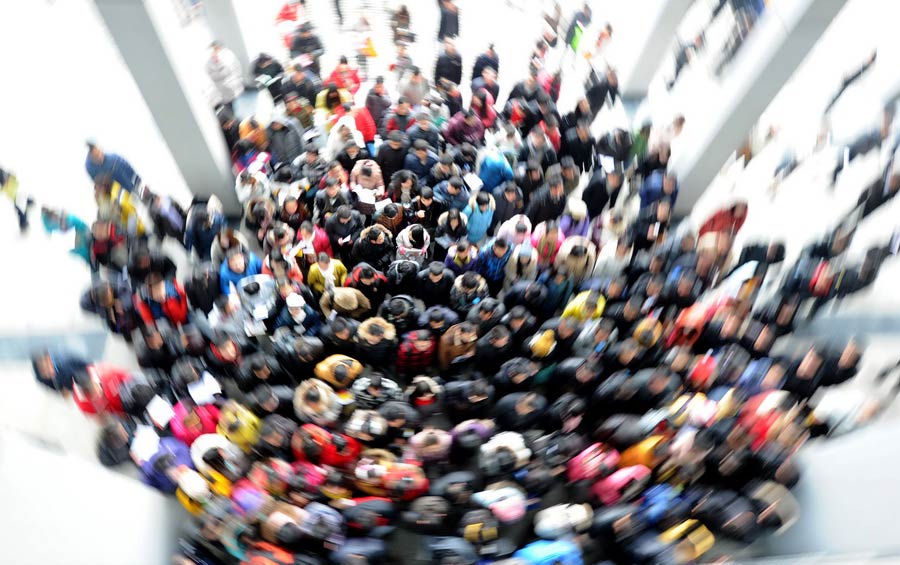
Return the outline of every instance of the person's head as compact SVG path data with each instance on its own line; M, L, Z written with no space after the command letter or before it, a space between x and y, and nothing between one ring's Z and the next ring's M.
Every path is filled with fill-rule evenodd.
M657 202L656 219L661 222L665 222L669 220L671 213L671 201L665 197Z
M475 199L477 207L483 212L487 211L490 205L490 196L484 192L480 192L476 195Z
M359 154L359 148L355 142L348 142L345 146L345 150L348 156L352 158L356 158Z
M398 130L394 130L388 134L388 145L394 150L400 150L403 144L403 134Z
M456 229L460 225L461 219L460 213L459 209L455 208L451 208L447 213L447 223L450 228Z
M518 196L518 189L516 185L513 181L509 181L504 185L503 194L505 200L509 202L513 202L517 200Z
M408 116L411 110L411 105L408 99L401 96L398 100L397 105L395 109L395 114L402 116Z
M92 140L88 140L86 144L88 148L89 157L92 163L97 164L103 163L105 155L103 151L96 142Z
M340 190L340 183L338 179L333 177L328 177L325 182L325 193L331 198L335 198Z
M426 186L422 188L419 197L419 201L422 205L426 206L430 206L433 202L434 194L431 188Z
M468 293L476 291L479 285L478 275L471 271L467 271L462 275L461 284L462 288Z
M320 252L317 257L317 264L320 270L324 272L328 270L331 264L331 259L326 252Z
M426 141L422 139L417 139L413 144L413 149L418 159L423 160L427 159L428 149L428 145Z
M456 253L457 257L464 258L470 256L470 246L466 240L462 240L457 243L456 248ZM465 279L463 282L465 283Z
M564 184L562 176L557 174L551 175L548 180L548 184L550 191L550 195L554 200L558 200L564 197L565 193L564 188Z
M501 258L508 252L509 248L509 243L503 238L496 238L492 246L492 251L496 257Z
M368 344L372 345L376 345L385 339L385 327L379 323L370 323L368 326L368 330L363 335L363 337Z
M458 176L455 176L450 178L448 182L447 191L450 195L455 196L459 195L462 192L464 185L462 178Z
M232 272L240 274L244 272L246 268L246 259L241 249L237 248L232 248L227 255L227 261L228 267Z
M535 147L540 149L544 147L546 142L546 138L545 134L543 130L540 126L534 126L529 133L529 138L532 143Z
M477 327L472 323L467 321L461 323L459 327L460 337L463 342L471 342L477 340Z
M151 299L157 302L163 302L166 300L167 292L165 280L160 273L151 272L146 277L145 282Z
M373 229L368 232L367 240L370 244L377 245L381 245L385 243L385 237L384 232L380 229Z
M375 277L375 271L372 267L368 266L363 266L360 270L360 282L366 285L370 285L374 283ZM382 239L384 234L381 234Z
M464 111L464 120L466 124L470 126L474 126L478 121L478 117L476 113L471 110Z
M350 222L352 218L352 212L351 208L347 205L341 205L336 209L335 214L337 215L339 223L346 224Z

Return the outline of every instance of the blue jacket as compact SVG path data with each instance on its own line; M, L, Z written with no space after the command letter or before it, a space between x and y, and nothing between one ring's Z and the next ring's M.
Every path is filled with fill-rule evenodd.
M246 267L244 273L235 273L229 267L227 261L223 261L220 270L220 284L222 292L227 295L230 294L232 283L236 289L243 278L260 274L262 270L262 263L258 257L250 251L246 256Z
M318 314L308 305L304 305L304 311L306 316L301 325L295 322L287 306L284 306L276 318L273 329L277 329L283 327L293 327L299 325L303 327L305 336L313 337L318 336L322 324Z
M655 171L644 179L639 195L640 197L640 208L643 209L659 201L665 196L663 192L663 177L664 173L661 171ZM679 190L676 182L675 191L669 196L672 206L676 202Z
M513 179L514 175L512 167L505 157L498 151L493 151L485 154L480 166L479 178L484 183L482 189L491 192L496 188L505 182Z
M490 282L496 282L504 280L505 276L505 267L512 253L512 248L508 246L504 255L498 258L494 253L491 244L485 244L484 248L479 254L475 262L473 270Z
M416 174L418 178L418 182L419 186L431 186L431 170L438 161L438 157L434 152L429 150L427 153L425 164L422 164L413 151L407 154L404 160L404 168Z
M470 197L470 193L467 186L463 185L459 195L455 196L450 195L447 189L449 185L449 181L443 181L436 185L433 190L435 199L446 207L446 209L455 208L461 211L465 209L469 202Z
M129 163L122 157L116 154L110 153L105 153L103 162L99 164L92 162L89 154L86 159L85 166L87 173L92 179L96 179L100 176L108 176L114 181L119 183L123 189L129 192L133 191L136 185L140 183L140 178Z
M211 256L212 243L225 225L226 221L223 216L216 214L213 219L212 225L208 228L192 220L185 231L184 240L185 247L188 252L195 248L200 259L203 260L209 260Z
M85 370L91 363L76 353L63 350L51 351L49 355L55 371L55 375L48 380L43 379L38 373L36 358L33 363L35 377L39 383L57 391L67 390L71 392L74 376L78 373Z
M469 241L473 243L478 242L485 238L492 223L495 208L493 198L485 211L481 210L477 203L470 201L469 205L462 211L468 217L467 230L467 236Z

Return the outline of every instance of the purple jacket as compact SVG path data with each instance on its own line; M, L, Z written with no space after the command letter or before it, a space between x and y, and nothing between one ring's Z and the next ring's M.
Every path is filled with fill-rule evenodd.
M165 437L160 439L158 451L146 461L141 466L143 476L142 481L146 484L163 492L171 494L175 492L177 487L171 480L165 472L160 472L154 469L154 463L161 457L167 454L171 454L175 457L171 465L175 467L184 465L192 469L194 468L190 453L190 448L182 442L172 437Z
M562 216L559 225L560 229L567 238L575 235L580 236L587 237L590 230L590 221L588 218L584 218L580 221L576 223L572 217L567 214Z

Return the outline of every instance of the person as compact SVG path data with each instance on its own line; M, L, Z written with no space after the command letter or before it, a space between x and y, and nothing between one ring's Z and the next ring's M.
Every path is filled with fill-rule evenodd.
M411 112L411 103L405 96L398 99L397 104L393 110L384 116L381 131L382 137L386 137L390 132L395 131L405 132L415 124L415 118Z
M615 169L607 173L600 167L596 167L582 193L582 201L586 204L588 216L593 219L599 217L609 204L611 208L615 206L624 179L621 170Z
M482 276L487 284L490 294L495 296L498 295L504 284L506 275L506 267L512 255L512 249L506 241L502 239L495 239L491 245L486 245L484 249L479 253L472 270Z
M391 14L391 26L394 44L404 41L409 41L411 35L411 16L409 10L405 4L400 4Z
M418 67L412 66L404 75L399 82L398 87L398 91L401 97L405 99L412 106L417 106L421 105L424 99L429 93L431 89L429 82L422 74Z
M428 143L420 139L415 142L412 146L412 150L405 156L404 163L404 169L408 170L417 177L419 186L429 186L431 183L431 172L434 167L439 161L437 154L429 148Z
M526 214L534 224L555 219L561 216L566 206L565 191L562 177L559 175L554 175L549 177L545 185L535 193L529 204Z
M123 157L114 153L106 153L93 139L86 142L88 151L85 163L85 168L88 175L92 180L105 179L109 182L118 183L122 190L133 193L141 186L141 178L127 160ZM7 176L7 181L12 177Z
M457 176L449 179L438 184L434 187L434 195L435 199L448 209L456 209L460 211L464 210L468 205L470 198L470 192L466 186L462 178Z
M293 65L288 67L288 72L282 81L281 88L281 92L287 102L288 95L293 94L299 99L304 99L310 102L315 100L322 86L318 83L318 77L314 77L300 65Z
M440 133L432 122L431 115L427 112L418 112L415 119L415 123L407 130L407 134L410 144L414 144L418 140L423 140L429 145L430 149L437 152L441 146L442 139Z
M268 150L271 156L271 163L276 167L280 165L290 165L303 153L302 130L300 124L294 119L281 114L275 114L267 128Z
M326 83L334 84L337 88L349 91L351 95L355 95L360 88L361 82L357 69L351 68L349 64L346 56L342 56L339 60L338 64L329 76L325 80Z
M307 68L318 77L321 73L320 64L319 60L324 51L324 47L318 36L314 34L312 26L308 21L299 26L299 32L293 39L290 49L291 57L295 59L300 57L302 66Z
M464 143L469 143L475 146L483 145L485 129L483 122L475 112L471 110L461 111L454 115L446 125L443 131L443 136L447 143L451 145L458 146Z
M447 249L444 265L457 277L466 272L474 268L475 262L478 256L478 249L474 246L470 245L467 240L462 239L452 245Z
M575 127L566 130L563 136L559 154L561 158L567 156L572 158L576 167L582 172L589 173L594 165L595 151L596 141L590 133L590 123L586 119L582 119L577 122Z
M490 43L485 51L478 56L473 66L471 75L474 81L483 76L482 74L485 69L490 69L493 71L495 78L500 69L499 64L499 56L496 51L494 43Z
M257 81L265 85L274 102L280 102L282 99L282 90L281 86L283 81L284 69L281 64L270 55L266 53L260 53L253 63L252 72Z
M262 271L262 262L254 253L238 248L229 251L220 269L219 275L221 290L224 295L230 295L233 288L239 288L240 282L245 278L260 274Z
M468 217L467 232L467 236L470 242L477 245L486 238L489 230L493 222L493 218L496 206L493 196L485 192L477 192L479 193L472 197L463 212Z
M440 339L438 349L438 361L442 370L448 370L451 366L461 364L466 362L474 356L477 345L477 335L475 326L468 322L462 322L451 327Z
M460 84L462 79L462 59L456 48L455 43L452 37L445 37L443 41L443 51L437 59L434 72L433 79L436 83L444 79L456 84Z
M440 16L439 28L437 38L439 42L447 38L453 38L459 36L459 9L454 0L439 0Z
M551 166L558 162L558 157L556 152L550 144L543 129L538 124L531 129L527 139L518 156L518 162L523 163L534 161L538 163L541 169L545 171Z
M205 66L206 72L213 84L214 88L213 106L218 107L223 106L234 112L233 102L244 92L243 71L237 58L232 51L227 48L219 41L213 41L210 45L210 54Z
M474 93L482 89L483 89L489 93L494 101L498 99L500 87L497 81L497 73L494 67L488 66L481 70L478 75L473 74L473 79L471 85L471 91Z
M365 105L376 124L382 124L387 111L392 105L391 98L384 85L384 76L379 76L375 78L375 83L367 93Z

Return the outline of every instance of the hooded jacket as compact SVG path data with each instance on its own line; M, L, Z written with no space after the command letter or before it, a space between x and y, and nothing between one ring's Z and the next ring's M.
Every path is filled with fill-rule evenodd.
M568 268L569 275L576 284L582 282L585 278L589 277L596 262L596 247L588 238L581 236L573 236L565 239L555 259L554 264L557 268L564 266ZM572 255L572 249L577 246L581 246L586 248L586 254L581 257L576 257Z
M473 269L478 256L478 250L473 246L469 246L469 250L466 261L462 262L456 259L456 245L452 245L448 250L444 262L445 267L452 271L453 275L457 277L465 272Z
M154 463L161 457L168 455L173 455L172 465L176 467L183 465L193 470L194 466L190 453L189 447L179 440L171 437L162 437L157 452L141 465L143 483L165 493L171 494L176 491L177 486L164 471L160 472L154 468Z
M412 172L417 176L419 186L431 186L431 171L439 159L433 151L428 150L424 162L420 161L414 151L410 150L405 157L403 168ZM438 197L436 191L434 196Z
M395 248L391 231L379 224L374 224L362 230L358 240L354 243L352 256L359 262L366 262L372 265L376 270L385 271L393 260L395 252ZM384 243L380 245L376 245L368 240L368 235L374 231L381 231L384 235Z
M76 383L73 387L73 399L80 410L86 414L123 414L123 409L120 388L125 382L131 380L131 374L124 369L105 363L98 363L87 366L87 375L100 389L98 397L94 398L89 397Z
M467 235L468 231L467 226L467 218L464 214L460 214L459 223L455 228L451 227L448 220L448 212L444 212L438 217L437 226L435 232L435 242L445 248L448 249Z
M281 116L276 116L272 118L272 123L280 123L283 127L278 131L270 124L267 129L267 133L269 141L268 151L272 158L274 164L285 164L290 165L295 159L301 155L303 151L302 132L298 123L294 119Z
M467 186L464 183L458 195L451 195L448 190L449 185L449 181L442 181L434 187L434 199L442 203L447 209L456 208L461 211L465 209L469 202L471 194Z
M487 283L483 277L479 275L476 287L471 293L467 293L462 285L463 276L457 277L451 290L450 306L458 313L465 313L473 306L489 295Z
M355 339L356 343L357 358L364 363L382 369L390 367L394 362L397 349L397 335L395 327L382 317L371 317L360 323ZM383 332L382 339L376 344L372 344L368 340L373 337L372 330L375 325L382 327Z
M538 265L537 254L529 246L517 245L505 266L505 272L504 289L508 289L517 282L524 281L533 281L537 278L538 270ZM520 266L519 261L520 257L526 249L529 257L526 263Z
M514 174L512 167L504 155L497 148L492 148L485 153L480 163L478 176L483 183L482 190L492 192L504 183L513 180Z
M463 212L468 217L467 234L469 241L474 243L483 240L487 235L490 228L493 224L493 218L496 205L494 197L488 194L489 201L486 210L482 210L478 204L476 196L472 196Z
M507 240L511 245L531 244L532 224L529 218L523 213L518 213L503 221L494 236ZM526 231L520 234L516 231L516 227L520 222L526 226ZM497 216L497 212L495 212L495 219ZM498 202L498 210L500 204ZM501 200L504 200L501 196Z
M324 315L327 317L334 311L341 315L356 319L360 319L371 311L372 307L370 302L363 293L354 288L342 287L337 287L324 293L320 301L320 306Z
M422 230L423 237L420 245L414 244L411 238L413 224L403 229L397 236L396 242L397 246L397 259L402 259L415 261L420 267L424 264L428 256L428 252L431 242L431 237L425 229Z

